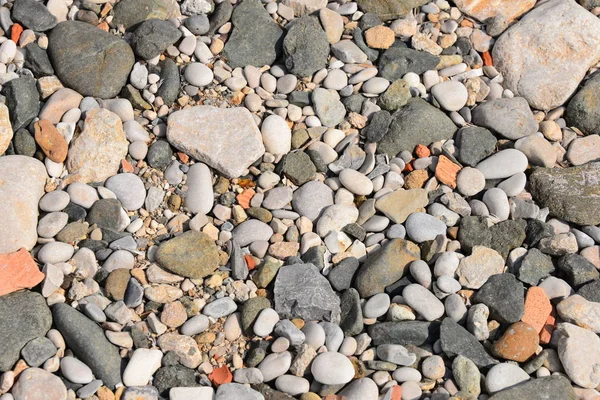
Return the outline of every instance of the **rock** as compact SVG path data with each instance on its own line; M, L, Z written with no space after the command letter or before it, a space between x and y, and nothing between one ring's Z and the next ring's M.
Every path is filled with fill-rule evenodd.
M325 7L324 7L319 10L319 18L325 32L328 40L330 44L334 44L340 41L342 35L344 30L344 22L342 16L338 13Z
M472 112L472 122L477 125L490 129L491 131L508 139L514 140L537 133L538 128L538 124L533 115L526 100L522 97L515 97L513 98L503 98L487 101L474 108Z
M289 152L282 161L278 165L278 169L281 165L281 170L285 176L295 184L295 185L300 186L309 181L315 179L316 167L308 154L300 150Z
M520 281L533 286L537 285L541 280L549 276L555 269L551 257L544 254L536 248L531 248L524 257L514 274Z
M154 18L163 20L171 17L177 17L169 9L167 1L159 0L125 0L116 4L114 8L114 18L112 22L116 25L123 25L127 29L138 26L142 22ZM176 11L179 15L179 10Z
M255 390L247 386L241 384L235 383L229 383L220 386L217 390L215 400L265 400L264 396Z
M482 303L489 307L491 317L501 323L513 323L519 321L523 315L524 311L524 291L523 284L517 280L511 273L500 273L490 277L487 281L474 296L472 299L473 304Z
M595 225L600 224L600 189L595 185L590 186L588 182L596 182L600 177L600 163L594 162L581 166L561 169L537 168L531 175L529 179L530 191L540 206L548 207L552 215L567 221L583 225Z
M156 255L157 262L164 268L179 275L195 279L201 279L210 274L219 266L219 257L217 248L211 238L207 234L190 230L181 235L161 244Z
M60 363L61 371L62 375L69 381L78 384L86 384L91 382L95 378L90 368L82 362L76 358L69 356L62 358Z
M454 360L452 364L452 372L455 381L459 388L462 390L477 396L481 393L481 388L480 384L481 376L477 366L469 359L459 354Z
M414 8L419 7L427 3L425 0L400 0L396 1L392 0L376 0L372 1L368 0L358 0L358 6L363 12L376 14L382 21L386 21L396 19L409 13Z
M330 127L334 127L343 121L346 114L346 111L344 106L336 96L327 90L322 88L317 88L312 93L313 106L316 114L319 118L323 126Z
M530 378L528 374L522 369L516 365L508 363L501 363L503 364L498 364L492 367L488 373L485 380L487 389L490 394L496 393L510 387L529 380Z
M372 115L371 120L368 126L364 128L362 132L367 138L371 142L376 143L380 141L387 133L390 124L392 120L391 115L388 111L382 110L376 112Z
M557 325L555 332L558 336L558 355L565 371L569 378L576 384L584 388L596 388L600 382L600 370L599 366L600 354L600 338L591 331L569 323L562 323Z
M479 367L490 367L498 362L488 355L481 343L475 337L449 317L446 317L442 322L440 329L440 335L441 347L444 353L449 357L461 355L471 360Z
M0 317L4 323L0 326L0 340L2 340L3 345L0 351L0 371L4 372L10 370L17 361L22 348L31 340L43 337L48 331L52 324L52 317L45 300L42 296L36 293L26 291L4 295L0 299Z
M49 30L53 28L57 25L57 20L55 16L51 14L47 7L43 4L33 0L18 0L13 3L11 11L12 18L22 23L24 27L31 29L31 30L41 32Z
M600 303L600 280L596 280L582 286L577 292L579 295L592 302Z
M370 179L361 173L355 170L347 168L339 172L338 176L342 185L352 193L359 196L365 196L371 194L373 191L373 184Z
M40 109L39 96L35 79L26 75L6 82L3 86L2 93L6 98L6 104L8 108L13 130L14 132L28 125L37 115Z
M600 333L600 322L598 318L600 314L600 303L592 302L579 295L573 295L561 301L556 308L559 315L563 320L592 331L596 333Z
M41 162L26 156L9 155L0 158L0 173L3 183L0 187L0 203L5 205L6 214L1 229L0 254L11 253L23 248L31 251L37 240L38 203L43 194L47 176L45 167Z
M171 22L158 19L150 19L141 23L139 27L136 29L131 38L131 45L135 54L143 59L148 60L159 55L169 46L175 43L181 37L181 33Z
M40 113L39 118L42 120L47 120L53 124L58 124L66 113L73 108L78 108L83 98L80 94L73 90L67 88L63 88L56 91L46 102Z
M379 293L382 293L386 287L401 279L405 272L406 267L413 261L420 259L420 248L415 244L407 240L399 239L393 239L388 242L379 250L369 255L366 260L356 274L355 286L363 299Z
M215 169L227 177L240 177L248 166L262 156L265 150L262 141L260 132L249 111L244 108L236 108L224 109L208 106L195 106L170 114L168 119L167 136L170 144L189 155Z
M258 220L249 220L242 223L235 228L233 232L233 236L237 241L240 247L244 247L256 241L268 241L273 234L273 230L270 226L263 222Z
M292 357L290 352L285 351L281 353L272 353L266 356L263 360L258 367L262 374L265 382L269 382L282 375L286 373L289 369L292 361Z
M538 332L531 326L523 322L517 322L510 325L498 341L495 342L492 348L492 352L497 356L505 359L520 362L525 362L535 353L538 348L539 342Z
M179 69L173 60L167 58L159 63L160 69L160 76L162 83L157 92L156 95L162 97L166 105L172 105L175 101L179 93L180 79Z
M212 0L187 0L182 3L181 8L181 12L185 15L207 14L211 13L214 7L214 4Z
M1 104L0 107L0 154L4 153L8 148L11 143L13 136L13 130L10 122L9 111L5 104ZM15 148L17 148L17 138L15 138ZM24 154L21 152L17 151L17 154Z
M401 46L393 46L387 50L380 56L379 65L379 75L384 78L392 82L402 78L409 72L412 72L420 75L429 70L435 69L441 59L425 51L420 51Z
M338 323L340 318L340 301L327 280L313 264L295 264L280 268L275 281L274 292L274 299L275 309L282 318L290 318L299 317L305 320L324 320Z
M600 274L594 265L589 261L580 255L576 254L569 254L559 258L557 265L558 269L566 281L571 285L576 287L586 283L600 278Z
M349 336L356 336L362 331L364 326L363 317L360 299L360 296L356 290L351 288L342 293L340 297L341 307L341 320L339 326L339 330L336 326L335 330L339 333L340 339L335 341L337 345L333 345L334 339L330 338L333 334L327 329L325 323L320 323L326 330L326 334L328 338L327 343L328 350L338 350L343 339L341 338L342 334Z
M491 400L510 400L520 398L535 398L537 397L558 398L566 400L576 400L578 397L572 387L568 379L559 375L552 375L531 380L503 390L489 398Z
M333 231L341 231L343 227L349 224L355 223L358 217L359 212L354 205L339 204L335 204L324 209L323 213L317 222L316 231L319 236L323 238Z
M595 75L586 81L584 86L577 92L569 102L566 111L566 118L569 125L574 126L581 130L584 134L589 135L600 133L600 124L597 122L600 117L600 110L596 98L597 91L600 86L600 79L598 75Z
M234 9L231 21L234 27L228 40L223 50L223 54L227 59L229 64L232 68L243 67L249 65L260 67L273 64L275 60L281 56L281 51L283 36L283 32L264 8L259 0L246 0ZM249 42L247 38L254 38Z
M202 359L202 355L195 340L189 336L181 335L175 332L170 332L164 334L158 338L157 343L163 353L173 352L178 356L180 364L188 368L194 369L198 367ZM184 385L176 385L180 387ZM187 385L191 387L195 385ZM157 378L155 375L155 381Z
M479 171L483 173L486 179L496 179L507 178L526 170L528 163L527 157L520 151L515 149L506 149L498 152L478 163L476 167Z
M84 96L107 98L115 97L126 83L130 72L135 61L133 52L127 43L114 35L102 31L86 23L78 21L66 21L60 23L52 31L49 37L48 51L57 75L66 86L75 90Z
M393 112L404 106L411 98L410 88L407 82L403 79L398 79L391 84L388 88L379 98L379 104L382 109ZM383 132L379 134L383 137L387 133L388 123ZM371 124L373 124L373 119L371 119Z
M575 166L584 164L596 160L600 158L600 135L590 135L585 137L578 137L572 141L568 148L567 154L567 158L570 163Z
M444 112L432 106L421 99L413 98L408 103L393 114L391 123L387 134L379 143L377 150L380 153L386 153L391 159L404 150L412 152L418 144L428 145L436 141L450 139L456 130L454 123L448 118Z
M196 387L197 385L194 370L178 364L167 366L160 368L155 374L153 382L154 385L162 396L169 396L169 392L171 388L180 387Z
M411 214L410 214L405 223L407 234L412 240L418 243L422 243L426 241L433 240L439 235L445 236L446 230L446 224L438 218L424 212L416 212Z
M383 213L395 223L404 223L409 215L427 206L428 202L429 202L426 190L418 188L406 190L401 188L378 198L375 204L375 208Z
M552 0L531 11L502 35L496 42L493 49L494 64L504 76L504 87L512 91L515 95L524 97L533 108L548 110L561 105L572 95L590 67L600 60L600 22L590 16L588 12L573 1ZM564 26L569 28L556 33L555 26ZM540 48L546 49L543 53L532 51ZM545 62L549 58L557 61L549 64ZM578 27L580 26L587 26L584 33Z
M87 111L83 130L79 136L72 141L67 160L67 169L74 179L83 183L103 181L117 173L121 161L128 153L128 144L120 118L115 114L107 110L99 108Z
M154 350L141 348L137 348L133 353L123 373L123 383L127 386L142 386L146 385L154 373L161 365L161 361L163 357L163 353L159 350Z
M327 6L326 0L283 0L282 4L292 8L295 16L301 17L307 14L311 14Z
M354 368L350 360L345 356L336 352L325 352L317 356L312 363L311 368L311 372L315 380L320 383L327 385L340 385L350 382L354 376Z
M379 323L369 326L368 333L372 339L374 345L389 344L398 344L404 346L412 345L416 346L420 346L439 336L439 324L422 321L402 321L398 322L385 322Z
M5 254L0 254L0 297L19 290L32 288L39 284L45 277L40 271L34 260L26 249L22 248L16 252Z
M283 41L283 48L285 60L285 65L288 71L293 74L302 77L312 76L317 71L325 67L327 62L327 58L329 53L329 42L326 34L321 27L319 20L315 17L307 15L295 20L291 27L288 31Z
M121 203L124 209L129 210L137 210L143 206L146 196L146 191L142 180L136 175L132 173L122 173L111 177L105 182L105 187L113 192Z
M121 359L117 348L106 339L104 332L98 325L70 306L64 303L58 303L53 306L52 313L55 325L64 338L68 348L72 350L75 356L87 365L92 371L95 377L102 380L107 387L112 388L121 381L120 367ZM85 331L85 335L81 334Z
M39 368L28 368L21 373L18 380L12 388L11 393L15 400L61 400L67 398L67 389L64 383L58 376Z
M280 155L287 154L291 149L291 138L292 136L291 131L284 118L274 114L266 117L263 121L261 127L262 139L266 151L274 155Z
M343 40L331 46L331 51L337 59L345 63L363 63L367 61L367 56L353 41L349 40Z
M320 215L323 209L333 204L333 191L325 184L316 180L305 183L293 193L292 205L294 210L302 216L306 217L312 221L316 220Z
M432 321L436 320L444 315L444 304L431 292L426 288L418 284L410 284L403 289L402 296L406 303L409 306L426 320L428 321Z
M468 91L466 87L461 83L457 81L445 81L434 85L431 89L432 94L441 107L443 109L447 111L457 111L467 104Z
M528 159L530 164L543 167L552 168L556 162L557 156L555 147L543 137L535 135L520 138L515 144L515 148L525 154Z

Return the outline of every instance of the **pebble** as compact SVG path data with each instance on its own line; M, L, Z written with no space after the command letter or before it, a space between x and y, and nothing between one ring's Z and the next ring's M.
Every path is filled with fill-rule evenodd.
M196 163L190 167L187 176L188 191L185 200L184 204L192 213L207 214L213 209L214 199L212 181L212 175L210 170L204 163Z
M486 376L485 381L486 386L489 393L492 394L526 381L530 379L529 375L522 369L516 365L508 363L501 363L492 367Z
M292 136L291 131L285 120L281 117L277 115L269 115L263 122L261 126L261 132L266 151L274 155L278 155L287 154L291 149L291 142Z
M156 371L161 365L163 354L160 350L154 350L141 348L135 350L130 359L123 373L123 383L127 386L145 386Z
M406 221L405 226L408 236L417 243L421 243L428 240L433 240L439 235L445 235L446 229L446 225L440 220L428 214L420 212L416 212L409 215Z
M402 295L407 304L426 320L432 321L441 317L444 313L444 305L428 290L424 287L418 284L412 284L405 287L402 293Z
M313 361L311 367L311 372L317 382L328 385L338 385L350 382L354 375L354 368L348 358L340 353L332 352L326 352L318 355Z
M448 111L457 111L464 107L467 102L468 96L467 88L461 83L457 81L446 81L435 84L431 89L431 93L442 108Z
M340 182L351 192L356 195L370 195L373 191L373 183L364 175L359 172L348 168L341 171L339 175Z
M143 182L138 176L131 173L122 173L109 178L106 182L105 187L113 192L126 210L137 210L143 206L146 196L146 191Z
M89 367L79 360L73 357L65 357L61 359L60 364L61 372L66 379L74 383L84 384L88 384L94 379L94 375Z
M527 157L521 152L515 149L508 149L500 151L478 163L476 167L483 174L486 179L492 179L507 178L521 172L524 172L527 167L528 163Z
M191 63L185 68L184 75L186 80L191 84L195 86L202 87L209 85L212 81L214 77L213 71L205 65L201 63Z
M265 382L269 382L285 374L289 369L291 365L292 360L292 356L290 352L284 352L280 353L273 353L266 356L263 360L258 366L258 368L261 372L263 376Z

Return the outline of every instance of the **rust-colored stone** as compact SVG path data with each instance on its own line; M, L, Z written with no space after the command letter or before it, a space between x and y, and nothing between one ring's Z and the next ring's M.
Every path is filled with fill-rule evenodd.
M508 327L502 336L493 346L493 353L497 356L509 360L520 362L524 362L530 358L535 352L539 344L539 340L538 333L535 328L524 322L516 322Z
M20 290L33 288L43 280L45 276L40 270L30 254L26 249L22 248L16 252L5 254L0 254L0 296L2 296Z
M369 47L379 49L387 49L392 46L395 40L395 35L393 30L388 27L382 25L378 25L365 31L365 40Z
M226 365L222 365L224 366L214 369L212 373L208 376L211 382L217 387L224 384L232 382L232 373Z
M450 160L450 159L443 155L439 155L438 162L436 168L435 175L438 180L442 183L452 188L452 189L456 188L456 181L458 173L461 169L461 167Z
M539 333L541 332L546 322L552 311L552 306L543 289L534 285L527 291L525 303L525 310L521 321L530 325Z
M46 120L39 120L34 125L36 143L41 147L45 155L53 161L57 163L62 163L66 159L68 152L68 145L65 139L50 121Z
M425 158L430 156L432 154L431 153L428 147L422 144L420 144L415 147L415 155L419 158Z
M239 204L245 209L250 208L250 201L255 194L255 191L252 189L246 189L241 193L236 196L236 198Z
M551 313L548 317L539 335L539 339L540 343L545 344L550 343L552 335L556 322L556 316L554 308Z
M10 38L13 42L18 43L22 33L23 33L24 29L19 23L14 23L11 28L11 36Z
M429 178L428 172L425 168L421 170L416 170L409 173L406 177L404 187L407 189L411 189L422 188Z

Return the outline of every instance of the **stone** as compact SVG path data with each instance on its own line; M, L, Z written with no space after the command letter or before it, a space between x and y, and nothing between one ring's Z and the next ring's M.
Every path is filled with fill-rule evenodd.
M219 266L219 257L217 248L210 236L202 232L188 231L183 234L161 244L156 255L157 262L164 268L173 273L190 278L201 279L211 274Z
M512 98L503 98L487 101L474 108L472 112L472 123L489 129L493 132L505 138L513 140L519 139L536 133L538 129L538 124L533 115L526 100L522 97L516 97Z
M72 350L75 356L87 365L92 371L95 377L102 380L104 385L112 389L121 381L120 367L121 359L117 348L107 340L102 329L98 325L70 306L64 303L58 303L53 306L52 313L55 325L64 338L68 348ZM85 331L85 335L81 334Z
M568 297L560 302L557 306L556 309L559 315L564 321L572 323L585 329L590 330L596 333L600 333L600 325L598 317L600 314L600 303L590 301L577 294Z
M578 137L571 142L568 148L566 156L570 163L575 166L580 165L600 159L600 135L590 135L585 137ZM541 165L547 167L547 165Z
M24 346L30 341L44 336L48 331L52 324L52 316L44 298L39 294L31 292L25 291L5 295L0 298L0 313L3 323L0 327L0 340L2 340L3 345L0 351L0 371L5 372L12 369L13 365L18 361L20 352Z
M381 108L390 112L393 112L404 106L411 98L411 94L409 84L403 79L398 79L393 81L386 91L379 97L379 104ZM382 138L387 132L388 124L383 132L381 132ZM371 120L371 124L373 124L373 120Z
M67 160L67 168L74 180L85 183L102 181L116 174L119 168L121 160L126 157L128 150L128 144L119 116L105 109L99 108L87 111L83 129L80 135L72 141Z
M62 374L67 380L76 384L85 384L89 383L94 379L94 375L89 367L75 357L68 356L62 358L60 364Z
M300 186L315 178L316 171L316 167L307 153L300 150L289 152L282 161L278 165L278 169L281 165L281 170L286 177L296 186Z
M67 388L61 379L57 376L45 370L38 368L26 368L19 376L19 378L12 388L11 393L15 400L61 400L67 398Z
M391 115L388 111L382 110L374 113L371 118L369 125L364 128L362 132L367 138L370 142L377 143L384 137L388 130L390 124L392 120Z
M331 51L336 58L341 61L345 63L363 63L367 61L367 56L360 47L356 45L353 41L349 40L343 40L331 46Z
M265 400L264 396L255 390L247 386L241 384L235 383L229 383L219 386L216 393L215 400Z
M36 82L34 78L25 75L7 82L3 86L2 93L6 98L6 104L8 108L13 131L16 131L28 125L37 115L40 109L39 94L36 86Z
M531 248L523 258L520 264L514 273L519 280L530 285L536 285L543 279L549 276L555 269L551 257L544 254L536 248Z
M38 203L43 194L47 176L45 167L42 163L30 157L18 155L9 155L0 158L0 174L3 182L0 188L0 202L5 205L6 214L0 231L2 239L0 241L0 254L13 253L22 248L30 251L36 243L37 235Z
M493 153L496 146L497 141L493 134L488 130L484 128L475 126L460 128L458 135L459 139L457 144L460 150L458 158L464 164L474 167L481 161Z
M495 19L499 18L507 21L511 21L519 17L529 11L535 5L535 1L531 0L511 0L497 4L487 0L457 0L455 4L463 12L483 22L489 19Z
M240 247L244 247L256 241L268 241L273 234L273 229L265 223L261 221L252 219L243 222L236 227L233 232L233 236L237 241Z
M376 49L387 49L392 46L395 40L395 35L393 31L389 28L382 25L378 25L365 30L365 40L369 47Z
M487 281L474 296L472 299L473 304L482 303L489 307L491 317L501 323L513 323L519 321L524 313L524 291L523 284L517 280L511 273L500 273L490 277Z
M600 224L600 197L599 186L589 182L598 182L600 178L600 163L593 162L582 166L558 169L550 168L536 168L529 178L530 191L540 206L549 208L550 214L566 221L582 225L595 225Z
M600 382L600 369L599 365L600 355L600 337L591 331L569 323L562 323L557 325L555 332L558 336L558 355L565 372L574 383L584 388L596 388Z
M282 51L283 31L272 19L259 0L246 0L235 8L232 15L233 30L223 50L224 55L232 68L243 67L250 65L260 67L273 64L281 55ZM247 38L254 38L249 42Z
M163 21L159 19L150 19L141 23L131 37L131 45L135 54L143 59L147 60L155 57L161 54L165 49L179 40L181 36L181 32L169 21Z
M181 151L210 166L229 178L238 177L243 174L247 167L262 156L265 150L262 141L260 132L250 112L244 108L234 108L224 109L208 106L195 106L172 113L168 119L167 136L169 143Z
M390 285L402 278L408 265L415 260L420 259L420 251L417 245L411 241L400 239L393 239L388 242L378 251L371 254L366 260L356 274L355 286L362 298L366 298L384 291L385 287Z
M515 95L524 97L533 108L549 110L561 105L573 94L590 66L595 64L600 58L600 23L574 1L552 0L526 14L520 21L508 29L495 43L492 54L495 66L504 76L504 87L512 91ZM564 26L569 28L556 33L555 26ZM556 61L550 64L546 63L548 57ZM579 26L587 26L585 32L580 31ZM544 48L544 52L531 51ZM578 43L574 47L571 43Z
M130 72L135 61L133 52L127 43L114 35L102 31L89 24L78 21L67 21L59 23L52 31L49 37L48 51L57 75L63 83L84 96L107 98L115 97L126 83ZM104 61L110 59L110 64Z
M350 382L354 376L354 368L350 360L345 356L336 352L326 352L318 355L313 361L311 367L311 372L315 380L320 383L328 385L340 385Z
M418 144L428 145L434 142L451 138L456 130L454 123L448 118L444 112L432 106L423 100L416 98L412 98L408 103L393 114L391 123L388 132L380 142L377 148L377 153L386 153L391 159L404 150L412 152Z
M518 385L520 383L528 381L530 378L528 374L522 369L516 365L508 363L501 363L503 364L498 364L492 367L488 373L485 380L487 389L490 394L494 394L512 386Z
M163 353L159 350L137 348L133 353L123 373L123 383L127 386L142 386L146 385L154 373L161 365L161 361L163 357Z
M49 30L53 28L57 25L57 20L55 16L51 14L47 7L43 4L33 0L19 0L15 1L11 10L11 15L13 19L22 23L24 27L31 29L31 30L41 32Z
M174 352L179 358L179 363L185 367L194 369L198 367L202 360L202 354L199 349L197 343L193 338L173 332L169 332L164 334L158 338L157 343L163 353Z
M400 79L410 72L420 75L426 71L434 69L440 61L439 57L433 55L427 52L412 49L402 46L392 46L381 55L379 61L379 76L380 76L392 82Z
M66 113L71 109L78 108L83 98L80 94L73 90L67 88L63 88L56 91L46 102L40 113L39 118L42 120L46 120L54 124L58 124Z
M325 67L327 62L327 58L329 53L329 41L317 18L313 16L305 15L300 18L295 20L291 27L288 31L283 41L283 49L286 67L289 72L300 77L306 77L311 76L317 71Z
M445 236L447 227L445 223L432 215L422 212L416 212L411 214L410 214L405 223L406 230L409 238L418 243L422 243L426 241L434 240L439 235Z
M258 366L258 368L261 372L264 378L264 381L267 382L271 381L278 377L283 375L289 370L292 360L291 353L286 351L281 353L272 353L266 356L263 360Z
M30 289L38 285L44 278L44 274L39 269L29 252L23 248L15 252L4 254L0 254L0 297L23 289Z
M155 18L164 20L172 16L175 17L178 15L173 15L168 6L168 2L161 0L125 0L116 4L114 8L114 18L112 22L116 25L123 25L125 29L129 29L133 27L137 27L140 23L149 19ZM179 14L179 10L177 10L177 14Z
M403 289L402 296L406 303L409 306L427 321L432 321L436 320L444 315L444 304L431 292L425 287L418 284L410 284Z
M293 193L292 203L293 209L301 215L306 217L312 221L316 220L320 215L323 209L333 204L333 191L325 184L316 180L305 183Z
M280 268L274 284L274 301L275 309L282 318L292 318L297 317L307 320L324 320L334 322L339 322L340 316L340 301L327 280L313 264L295 264Z
M401 188L383 196L377 199L374 207L396 223L404 223L409 215L427 206L428 202L429 202L426 190L418 188L406 190Z
M538 332L531 326L523 322L517 322L510 325L501 337L494 344L491 351L497 356L505 359L520 362L525 362L534 354L538 347L539 341Z
M167 58L159 63L160 69L160 76L162 83L157 92L156 95L161 97L168 106L172 105L175 101L179 93L180 79L179 69L173 60Z
M266 117L263 121L261 127L262 140L266 151L274 155L280 155L287 154L291 149L291 140L292 136L291 131L284 118L274 114Z
M171 365L160 368L155 374L153 383L163 397L168 396L171 388L178 387L186 387L186 388L198 386L196 382L195 373L194 369L187 368L178 364Z
M121 203L124 209L129 211L133 210L137 210L143 206L146 196L146 191L142 180L136 175L132 173L122 173L111 177L105 182L105 187L113 192Z
M457 111L467 104L468 91L466 87L461 83L457 81L445 81L434 85L431 89L432 94L441 107L443 109L449 111Z
M580 255L576 254L569 254L563 256L558 260L557 267L566 281L572 286L576 287L596 279L600 278L600 274L594 265L589 261Z
M515 149L506 149L498 152L478 163L475 167L481 172L482 172L486 179L495 179L508 178L514 175L525 171L528 165L527 157L520 151Z
M368 0L358 0L358 6L363 12L376 14L382 21L386 21L399 18L406 15L414 8L419 7L427 3L425 0L401 0L397 1L391 0L376 0L372 1Z
M442 322L440 329L440 342L442 350L448 357L463 356L471 360L479 367L490 367L498 362L488 355L482 344L470 333L450 318L446 317Z
M316 114L319 118L323 126L330 127L334 127L344 120L346 113L345 107L337 97L327 90L322 88L317 88L312 93L312 100L314 109Z
M324 7L319 10L319 18L325 32L328 40L330 44L334 44L340 41L342 35L344 30L344 22L342 16L338 13L325 7Z
M477 367L470 359L459 354L454 360L452 364L452 373L455 381L459 388L462 390L477 396L481 393L480 376L481 376Z
M190 167L187 176L187 183L188 189L184 204L193 213L202 214L206 215L212 210L214 203L214 196L212 184L212 174L209 168L205 165L201 163L196 163Z
M13 136L13 130L10 121L9 111L5 104L1 104L0 107L0 154L3 154L8 148L11 143ZM17 140L15 137L15 146L17 149ZM22 152L17 151L17 154L22 154Z
M600 80L598 76L593 76L586 81L584 85L573 97L569 102L566 111L566 119L570 126L574 126L587 135L591 135L600 133L600 124L597 122L600 117L600 110L596 101L596 95L597 91L600 86Z
M520 398L534 398L539 397L554 398L558 398L566 400L575 400L579 397L575 393L568 379L559 375L553 375L551 376L541 377L536 379L532 379L528 381L503 390L495 394L488 399L493 400L510 400Z

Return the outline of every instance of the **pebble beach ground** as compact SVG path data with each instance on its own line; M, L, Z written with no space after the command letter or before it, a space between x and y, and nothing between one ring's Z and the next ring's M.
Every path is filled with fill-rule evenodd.
M600 400L600 59L600 1L596 0L180 0L1 0L0 5L0 297L0 400Z

